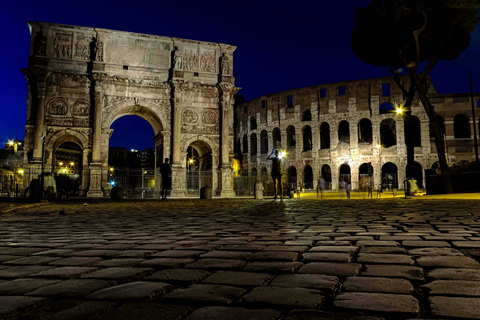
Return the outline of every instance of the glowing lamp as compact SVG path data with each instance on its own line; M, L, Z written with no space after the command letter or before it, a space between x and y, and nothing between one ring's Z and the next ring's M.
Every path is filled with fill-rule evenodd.
M396 109L396 113L398 114L402 114L403 113L403 109L399 107L399 108Z
M65 169L62 169L62 172L65 173L67 172L67 169L63 168Z
M284 159L282 158L286 157L287 153L285 151L281 151L279 155L279 159Z
M25 170L20 169L19 171L18 169L18 173L22 175L23 175L24 171Z

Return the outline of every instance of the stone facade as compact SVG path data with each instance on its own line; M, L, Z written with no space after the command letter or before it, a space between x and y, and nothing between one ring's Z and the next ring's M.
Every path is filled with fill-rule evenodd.
M238 89L234 86L233 67L233 52L236 47L229 45L102 29L37 22L29 22L31 33L31 49L28 67L22 70L27 79L28 90L25 150L25 169L36 171L53 172L52 154L63 142L74 142L82 148L82 179L81 190L84 195L99 197L106 195L108 171L108 155L109 139L112 133L110 126L117 119L125 115L137 115L148 121L154 129L156 149L160 159L167 157L172 158L173 180L172 196L184 196L186 191L186 153L189 146L194 147L202 157L209 156L212 173L211 187L222 196L233 196L232 168L233 150L233 98Z
M395 107L403 105L403 96L391 78L379 78L320 85L275 93L238 105L235 110L236 131L235 146L237 157L241 160L243 173L257 175L259 181L271 182L270 171L271 162L266 159L274 147L286 150L287 156L283 159L284 181L297 188L297 182L308 188L316 188L320 175L330 174L331 189L338 189L340 179L350 181L353 189L362 189L372 184L376 188L381 184L402 189L406 174L405 120L403 115L395 113ZM444 124L449 164L474 160L472 109L469 94L438 94L432 85L429 96ZM429 133L429 120L420 102L417 98L411 106L413 123L415 173L420 185L424 185L424 170L434 167L437 160L435 144ZM475 94L474 103L478 105L479 94Z

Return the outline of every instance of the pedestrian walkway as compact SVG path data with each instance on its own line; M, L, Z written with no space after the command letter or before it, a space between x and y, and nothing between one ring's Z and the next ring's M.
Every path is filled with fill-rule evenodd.
M122 201L70 202L23 207L3 213L0 217L0 319L163 319L211 320L262 319L352 319L361 320L402 319L480 319L480 200L419 197L379 199L316 199L316 194L298 199L274 200L235 199L150 201Z

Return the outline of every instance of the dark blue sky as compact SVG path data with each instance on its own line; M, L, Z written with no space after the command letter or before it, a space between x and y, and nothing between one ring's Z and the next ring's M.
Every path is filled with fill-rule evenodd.
M23 139L26 109L26 80L19 70L27 65L30 37L26 21L41 21L102 28L231 44L238 47L234 54L234 74L237 86L243 89L239 92L249 100L270 93L313 85L365 78L389 76L388 69L374 67L357 59L351 52L350 43L357 4L364 7L370 0L317 1L303 1L289 2L252 0L234 1L172 1L114 0L80 1L36 0L18 1L3 1L0 5L0 44L0 142L15 138ZM475 91L480 91L480 32L478 27L472 35L472 45L455 61L442 61L432 72L434 84L440 93L469 91L468 70L472 68ZM115 131L111 140L111 145L141 149L152 146L153 131L147 122L124 116L111 125Z

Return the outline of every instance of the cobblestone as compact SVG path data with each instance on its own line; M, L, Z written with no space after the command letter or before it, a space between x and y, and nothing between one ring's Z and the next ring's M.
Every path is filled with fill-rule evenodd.
M0 216L0 312L0 317L14 318L22 316L21 320L66 319L174 319L271 319L275 317L291 320L325 319L380 320L392 318L399 320L418 318L480 319L478 283L480 278L480 201L431 200L419 198L339 201L335 200L315 200L305 198L282 201L234 199L200 202L194 199L173 200L169 202L146 201L128 202L95 201L86 206L73 202L37 207L22 208ZM61 209L69 214L57 215Z

